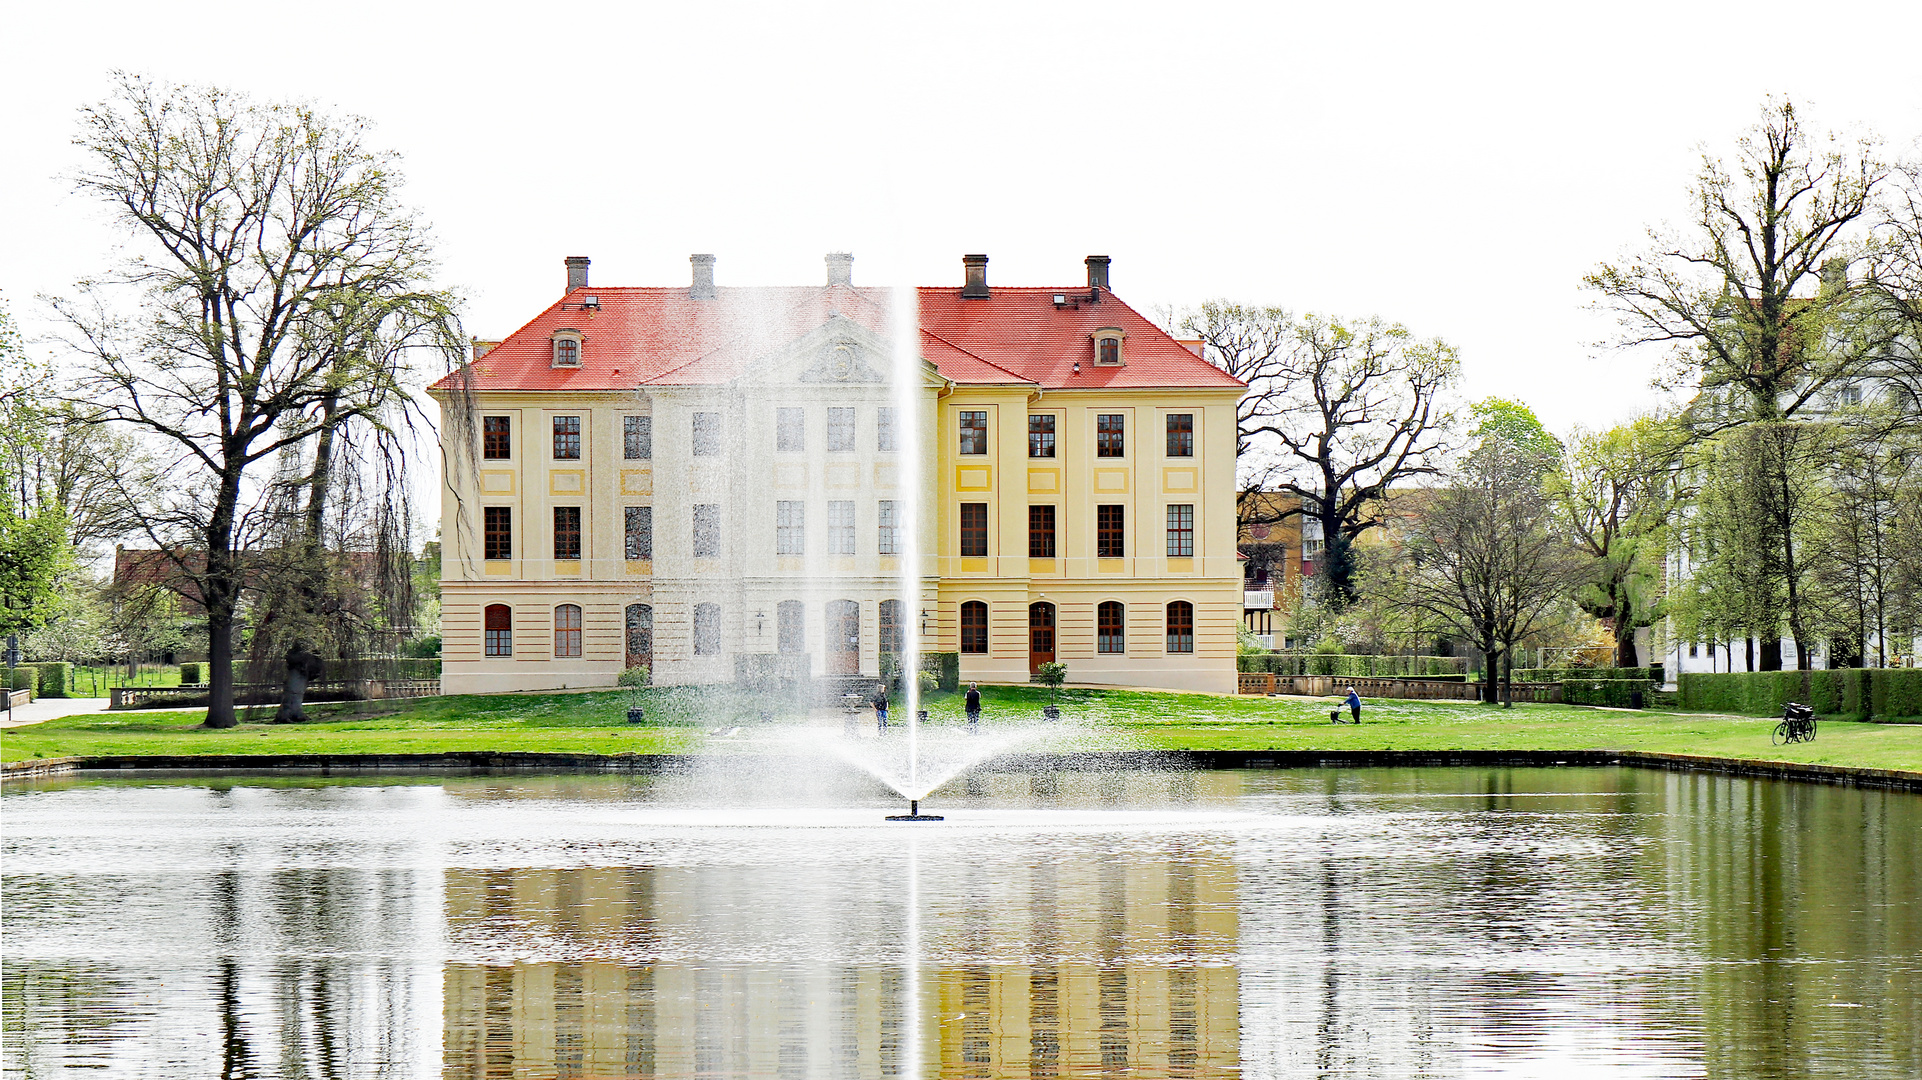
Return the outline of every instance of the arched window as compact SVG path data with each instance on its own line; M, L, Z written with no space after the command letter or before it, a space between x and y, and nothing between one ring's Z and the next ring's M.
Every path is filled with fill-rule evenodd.
M790 600L780 602L777 606L777 650L784 654L800 654L806 652L805 629L805 605L800 601Z
M1102 327L1091 334L1095 349L1095 363L1099 366L1119 366L1122 362L1122 349L1125 331L1117 327Z
M564 604L556 607L554 611L554 657L580 657L582 653L582 610L578 605Z
M694 653L698 655L717 655L721 653L721 609L717 603L700 603L695 606L694 615L693 637Z
M484 611L484 656L512 656L511 609L506 605L496 604L487 606Z
M627 605L625 612L626 642L626 667L652 665L652 645L653 613L650 605L642 604Z
M960 611L960 649L961 653L984 654L988 653L988 608L986 603L981 601L969 601L962 604Z
M1097 611L1097 652L1105 654L1125 654L1125 609L1123 603L1116 601L1107 601L1100 604Z
M882 600L879 606L879 631L880 637L879 648L881 652L898 654L904 651L904 632L901 616L902 608L901 601L897 599Z
M1166 609L1166 652L1171 653L1194 653L1194 619L1193 606L1190 602L1177 600L1169 603Z

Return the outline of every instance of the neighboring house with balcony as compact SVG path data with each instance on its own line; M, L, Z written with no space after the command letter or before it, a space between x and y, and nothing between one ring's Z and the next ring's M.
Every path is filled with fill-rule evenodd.
M850 255L830 255L823 287L716 288L712 256L695 256L689 287L589 287L586 258L570 258L564 297L498 344L478 345L472 367L433 386L447 434L471 430L474 446L447 446L443 508L443 687L455 692L611 685L624 668L646 663L663 684L721 683L750 670L813 676L875 675L913 626L925 651L959 652L963 680L1022 681L1043 662L1065 661L1073 682L1232 691L1240 577L1235 547L1235 405L1245 388L1113 296L1105 256L1087 259L1087 285L989 289L985 256L967 256L963 286L918 288L912 388L898 388L889 290L853 286ZM917 531L922 556L917 598L902 606L902 545Z

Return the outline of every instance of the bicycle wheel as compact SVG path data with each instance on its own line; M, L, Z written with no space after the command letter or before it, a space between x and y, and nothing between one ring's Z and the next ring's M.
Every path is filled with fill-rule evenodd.
M1795 741L1795 735L1788 720L1783 720L1772 730L1772 744L1778 746Z
M1807 723L1804 737L1804 741L1812 742L1816 735L1817 723L1812 717Z

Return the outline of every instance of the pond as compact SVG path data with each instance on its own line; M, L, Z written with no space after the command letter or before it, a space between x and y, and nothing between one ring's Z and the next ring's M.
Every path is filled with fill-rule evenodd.
M81 778L7 791L4 797L4 1074L169 1077L1405 1077L1508 1076L1915 1078L1922 1070L1922 800L1913 794L1618 768L991 772L952 783L926 805L943 823L885 824L898 802L860 784L799 786L778 768L764 774Z

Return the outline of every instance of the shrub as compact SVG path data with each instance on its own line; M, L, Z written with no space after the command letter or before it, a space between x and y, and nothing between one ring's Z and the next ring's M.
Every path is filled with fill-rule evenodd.
M1582 679L1560 679L1564 703L1569 704L1627 708L1636 707L1634 695L1643 694L1643 706L1648 703L1650 684L1647 679Z
M182 685L196 685L206 683L206 678L203 663L182 663L180 667L180 681Z
M923 670L918 673L918 680L919 692L924 697L933 693L940 687L940 677L937 672L930 670Z
M649 666L645 665L637 665L623 670L617 678L617 685L624 687L643 687L650 684L651 674Z
M1554 682L1570 680L1633 680L1650 681L1655 677L1651 668L1576 668L1539 668L1535 669L1517 668L1511 673L1515 682Z
M402 651L406 657L426 659L440 657L442 641L440 634L419 638L407 643Z
M73 681L73 664L66 662L47 662L36 665L39 673L37 689L39 697L65 698L69 696Z
M1868 720L1922 716L1922 669L1843 669L1839 670L1713 673L1685 673L1677 678L1682 707L1759 716L1779 715L1786 700L1809 704L1819 715L1839 715Z
M921 654L921 670L937 672L939 689L954 693L959 687L959 673L960 661L958 652L927 652Z
M1040 665L1031 677L1031 681L1036 682L1049 687L1051 691L1056 690L1065 682L1067 675L1067 669L1065 663L1055 662L1048 662Z
M10 671L10 689L16 690L25 689L33 690L37 688L39 681L39 671L37 666L19 666Z

